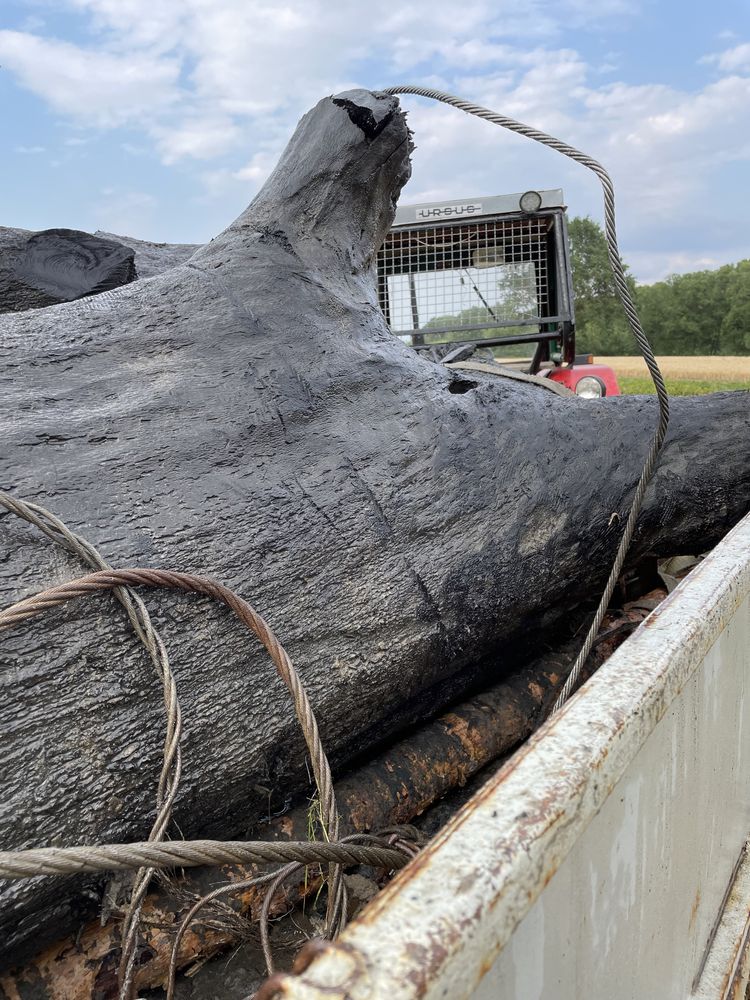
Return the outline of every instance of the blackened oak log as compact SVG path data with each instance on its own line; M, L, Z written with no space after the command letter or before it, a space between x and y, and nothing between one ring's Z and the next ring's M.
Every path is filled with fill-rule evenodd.
M110 260L104 276L93 274L91 264L97 264L96 257L79 254L75 239L62 256L77 269L78 294L61 294L61 288L47 287L27 274L30 268L29 255L41 238L54 231L44 231L40 233L0 226L0 313L22 311L32 308L39 308L75 298L82 294L96 294L135 280L151 277L184 262L199 249L198 245L156 243L99 231L93 234L72 231L80 241L98 247L100 256L105 248L115 244L119 249L117 258ZM129 258L132 266L126 266Z
M158 243L110 233L101 231L97 231L94 235L100 238L115 241L133 250L135 257L135 265L138 279L150 278L188 260L201 246L194 244L174 244Z
M42 307L55 304L59 299L37 288L33 288L18 279L16 272L16 264L23 255L29 238L36 234L31 231L7 227L0 227L0 313L10 312Z
M627 509L656 418L655 402L642 396L598 401L560 398L534 387L474 372L471 379L419 357L390 334L377 306L373 266L409 168L410 136L395 97L357 91L321 101L302 121L274 173L248 210L187 262L160 275L75 303L0 317L1 485L50 507L119 566L158 566L214 575L244 595L269 619L300 669L322 723L322 736L337 766L438 707L525 636L551 630L603 584ZM159 693L147 661L110 597L63 609L2 638L0 837L3 848L140 839L150 828L163 729ZM181 595L147 594L172 651L186 724L184 777L175 817L184 836L241 836L268 807L268 787L277 803L307 783L303 746L285 693L266 658L224 610ZM750 416L747 393L675 400L669 440L640 522L637 552L704 552L749 508ZM46 879L7 887L0 896L0 955L12 962L70 927L92 904L96 881ZM81 566L10 515L0 518L0 600L5 604L81 573Z

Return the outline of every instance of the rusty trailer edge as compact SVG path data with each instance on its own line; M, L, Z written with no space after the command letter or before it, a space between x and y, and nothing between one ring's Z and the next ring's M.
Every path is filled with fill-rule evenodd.
M505 1000L593 1000L601 995L616 1000L739 998L747 980L750 879L744 847L750 830L750 697L746 691L750 662L750 515L716 547L552 721L544 725L467 804L415 860L368 907L335 944L312 945L300 955L294 974L276 976L268 995L300 1000L407 1000L442 997Z

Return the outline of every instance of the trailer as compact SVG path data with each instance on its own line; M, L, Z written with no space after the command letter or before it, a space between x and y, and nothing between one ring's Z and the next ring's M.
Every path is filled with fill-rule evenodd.
M688 576L563 709L506 762L435 839L366 909L335 943L311 945L299 957L295 973L275 979L271 996L293 1000L406 1000L471 997L486 1000L743 1000L750 972L750 786L750 517L746 517Z

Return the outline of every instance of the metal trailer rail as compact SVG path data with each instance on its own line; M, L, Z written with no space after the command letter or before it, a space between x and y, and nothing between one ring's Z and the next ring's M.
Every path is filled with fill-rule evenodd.
M547 723L473 798L428 847L368 907L335 944L307 946L293 975L275 977L276 996L297 1000L399 1000L475 997L479 1000L742 1000L747 983L750 928L750 864L745 849L750 827L750 520L747 516L677 588L554 719Z

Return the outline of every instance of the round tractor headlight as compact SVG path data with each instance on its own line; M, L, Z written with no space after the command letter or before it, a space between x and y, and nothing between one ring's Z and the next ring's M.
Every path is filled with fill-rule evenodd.
M605 387L603 382L598 378L594 376L584 376L575 384L575 393L584 398L599 398L605 395Z
M524 193L519 200L519 204L522 211L528 213L532 213L537 211L541 208L542 202L542 195L537 191L531 190Z

